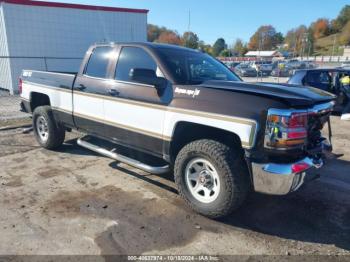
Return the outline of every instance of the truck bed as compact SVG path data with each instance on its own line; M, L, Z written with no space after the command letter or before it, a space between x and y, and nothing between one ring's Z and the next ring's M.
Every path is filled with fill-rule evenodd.
M46 71L24 70L23 71L21 75L21 78L23 82L28 82L34 84L52 87L54 88L58 88L71 89L75 78L76 77L76 73L70 72L62 72Z

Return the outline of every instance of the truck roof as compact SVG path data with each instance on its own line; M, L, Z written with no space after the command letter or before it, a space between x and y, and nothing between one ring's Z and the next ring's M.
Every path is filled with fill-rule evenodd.
M146 47L154 49L168 48L171 49L187 51L196 52L200 52L199 50L188 48L176 45L159 43L147 42L109 42L111 43L105 42L107 43L97 43L92 46L98 47L97 46L113 45L111 46L126 45L139 46Z

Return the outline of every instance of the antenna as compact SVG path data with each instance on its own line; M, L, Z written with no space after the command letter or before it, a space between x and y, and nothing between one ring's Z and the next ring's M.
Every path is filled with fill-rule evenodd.
M134 28L132 24L131 25L130 29L131 31L131 41L134 41Z

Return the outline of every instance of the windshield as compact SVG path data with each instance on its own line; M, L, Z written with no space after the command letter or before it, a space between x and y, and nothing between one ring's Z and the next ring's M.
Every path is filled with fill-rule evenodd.
M208 55L200 52L191 51L183 50L179 50L167 48L161 48L157 50L163 61L170 72L174 78L177 84L190 85L195 85L200 84L208 80L215 80L238 81L242 81L224 65L220 62Z

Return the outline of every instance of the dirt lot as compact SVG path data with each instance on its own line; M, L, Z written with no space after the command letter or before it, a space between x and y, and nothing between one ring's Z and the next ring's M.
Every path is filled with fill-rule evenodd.
M333 119L335 153L345 155L329 162L322 172L322 178L309 184L296 193L283 197L277 197L253 194L243 207L226 219L215 221L199 216L186 207L178 195L173 183L171 174L164 176L151 175L89 152L76 146L75 135L70 135L59 152L47 151L37 146L32 133L23 135L21 129L0 131L0 255L23 254L160 254L262 255L327 254L337 255L350 254L350 133L350 122L340 122L338 116Z

